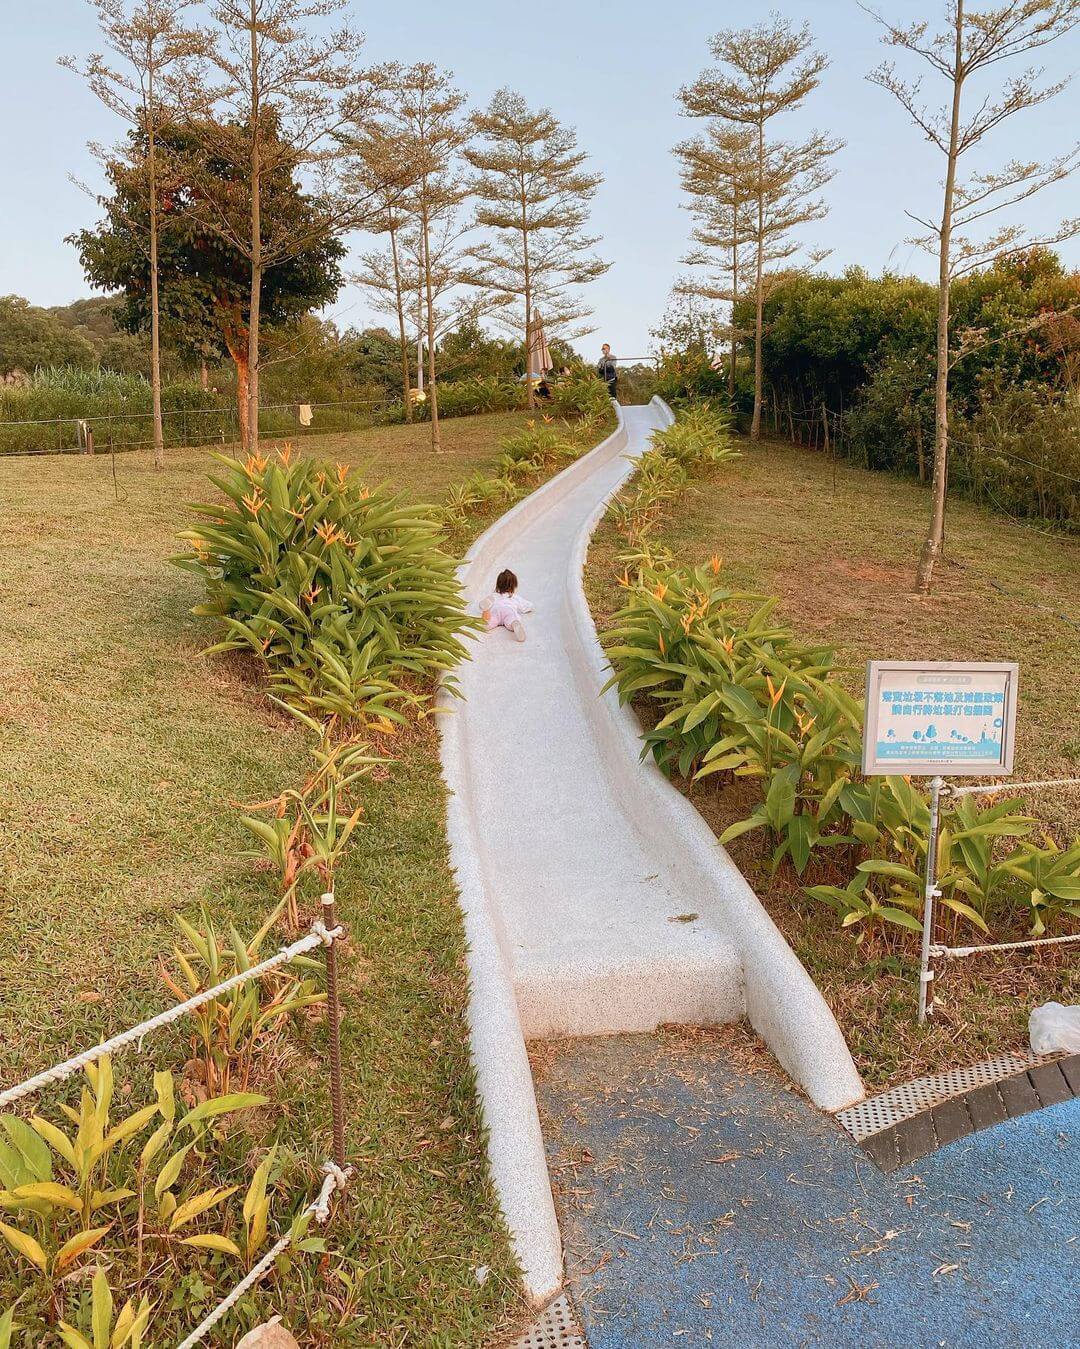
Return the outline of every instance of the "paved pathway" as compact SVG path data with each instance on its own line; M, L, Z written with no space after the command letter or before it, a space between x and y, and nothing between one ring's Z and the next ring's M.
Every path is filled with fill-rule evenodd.
M1031 1349L1065 1349L1080 1345L1080 1103L1067 1102L966 1138L888 1177L881 1174L831 1121L788 1090L757 1043L737 1028L565 1043L538 1054L538 1087L572 1290L592 1349L721 1343L755 1346L1027 1346Z

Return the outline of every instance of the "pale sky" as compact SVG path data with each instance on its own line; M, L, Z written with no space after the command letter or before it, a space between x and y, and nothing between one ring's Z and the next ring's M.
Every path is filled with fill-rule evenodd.
M506 84L573 126L605 180L595 202L593 226L612 269L589 290L598 331L578 345L589 355L606 339L620 355L645 354L687 241L688 217L681 207L671 146L698 128L676 112L675 92L707 63L706 37L721 27L751 24L774 7L750 3L644 0L551 0L526 6L499 0L414 0L410 3L351 0L353 21L366 32L369 61L430 59L453 70L458 84L478 106ZM96 25L86 0L0 0L0 185L0 293L20 293L39 305L61 304L90 293L66 235L94 221L98 208L69 179L69 174L96 182L85 142L117 140L123 128L56 59L63 53L82 55L96 47ZM875 25L853 0L788 0L776 7L796 21L808 20L833 63L801 111L776 124L786 137L819 128L847 140L827 194L830 216L804 233L809 244L832 248L829 270L857 262L875 273L887 266L930 276L932 262L902 241L914 231L903 210L933 214L938 208L939 157L890 97L863 78L883 56ZM1013 119L992 142L993 163L1060 153L1076 139L1079 83L1051 104ZM1028 204L1028 224L1044 231L1066 215L1080 216L1080 175ZM1042 54L1056 78L1080 67L1080 30ZM881 9L895 18L940 17L941 0L880 0ZM345 327L370 320L361 295L350 288L328 312ZM1074 240L1060 251L1070 264L1080 266L1080 245ZM928 75L926 93L937 101L942 91Z

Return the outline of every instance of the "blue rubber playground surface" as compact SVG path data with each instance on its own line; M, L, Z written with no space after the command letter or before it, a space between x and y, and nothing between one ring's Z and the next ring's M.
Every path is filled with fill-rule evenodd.
M788 1089L750 1037L736 1029L712 1033L676 1033L576 1042L549 1048L537 1084L566 1250L570 1288L592 1349L702 1344L776 1345L1009 1346L1054 1349L1080 1345L1080 1098L965 1138L890 1176L883 1176L834 1123Z

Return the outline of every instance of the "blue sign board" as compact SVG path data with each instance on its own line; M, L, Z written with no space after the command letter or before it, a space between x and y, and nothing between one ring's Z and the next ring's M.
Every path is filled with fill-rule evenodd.
M893 774L923 776L1008 774L1012 772L1018 666L1013 663L905 662L874 661L868 667L863 772L868 775Z

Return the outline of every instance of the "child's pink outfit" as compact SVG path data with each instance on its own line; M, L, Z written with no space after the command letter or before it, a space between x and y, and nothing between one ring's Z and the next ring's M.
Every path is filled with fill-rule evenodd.
M533 611L533 605L519 594L503 594L495 593L486 597L481 603L481 611L486 617L487 628L489 631L499 627L510 629L520 621L522 615Z

